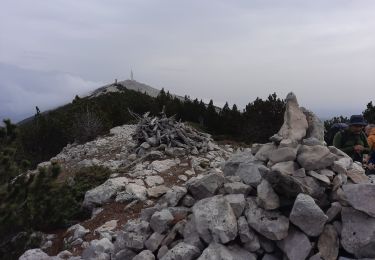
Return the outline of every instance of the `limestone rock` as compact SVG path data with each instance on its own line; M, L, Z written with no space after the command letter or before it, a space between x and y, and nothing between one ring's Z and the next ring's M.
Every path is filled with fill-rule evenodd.
M238 228L239 236L241 241L250 252L254 252L258 250L260 247L260 243L257 234L251 229L250 229L247 221L245 217L241 216L238 220Z
M44 252L41 249L37 248L36 249L32 249L28 250L22 255L20 256L19 260L50 260L51 258Z
M242 194L247 195L251 190L251 186L243 183L241 182L233 182L231 183L226 183L224 184L224 188L226 192L226 193L231 194Z
M164 183L164 179L160 176L147 176L145 180L146 184L150 187L152 187L156 185L160 185Z
M162 210L154 213L151 218L150 223L150 227L156 232L160 233L160 234L168 230L169 227L174 219L173 215L171 213L168 209L164 209Z
M160 201L162 203L167 203L168 206L177 206L177 205L182 198L184 197L187 192L187 189L184 187L176 186L172 186L172 188L166 192L163 196Z
M370 217L366 214L350 207L343 207L341 213L342 221L341 244L346 251L353 254L358 258L375 258L375 218Z
M161 186L157 186L147 189L147 193L148 197L155 198L157 198L168 192L170 189L164 185L159 185Z
M288 235L289 221L286 217L282 215L277 211L267 211L260 208L256 205L255 199L249 198L247 201L248 205L244 213L250 226L258 232L267 238L273 240L280 240L284 238Z
M162 241L165 237L166 236L159 233L155 232L149 237L145 243L146 248L151 251L154 252L158 249L162 242Z
M143 201L147 199L147 190L144 186L138 185L134 183L131 183L126 186L126 192L131 195L132 195L136 198Z
M264 161L264 162L269 160L269 155L270 157L271 152L277 148L275 144L271 143L267 143L262 146L255 155L255 159L260 161Z
M200 236L206 243L210 243L212 240L223 243L226 243L233 240L237 235L237 220L232 208L228 202L223 196L216 196L200 200L193 207L193 215L197 230Z
M224 197L229 203L232 208L234 213L237 218L241 216L246 204L245 198L243 194L229 194Z
M141 252L132 259L133 260L155 260L155 257L153 253L149 250L145 250Z
M125 188L129 181L126 177L117 177L119 178L115 178L107 180L106 182L99 186L86 192L85 197L83 202L83 206L90 209L97 205L101 205L110 201L113 196L120 190Z
M302 145L299 150L297 157L297 160L300 165L308 171L309 170L316 170L323 169L332 165L336 159L336 155L332 154L327 147L319 145L314 146L310 146Z
M282 147L284 148L279 148L270 152L269 156L269 160L275 163L287 161L293 161L296 159L297 153L297 149L289 147Z
M283 138L281 139L288 139L294 141L299 142L306 136L306 132L308 128L308 123L305 115L302 110L299 106L296 96L292 92L287 95L286 100L287 104L286 105L286 109L284 115L284 122L281 128L277 134Z
M330 205L332 206L327 210L326 214L328 218L327 222L330 222L336 218L336 216L340 214L341 212L342 207L340 203L338 202L334 202Z
M225 163L223 169L223 171L226 176L230 176L234 175L238 168L240 164L245 163L249 163L253 162L255 158L254 157L251 152L252 151L246 151L242 152L238 152L232 155Z
M343 189L345 194L345 196L352 207L369 215L373 217L375 217L375 205L373 199L374 197L375 199L375 185L373 184L346 184L348 185L343 185Z
M197 258L200 254L200 250L196 247L183 242L179 243L167 252L161 259L162 260L192 260Z
M297 164L293 161L284 161L286 162L281 162L274 164L271 168L272 171L277 171L284 174L291 175L299 168Z
M278 246L287 256L289 260L293 260L306 259L306 258L309 254L312 248L311 244L308 238L305 234L294 228L290 228L288 234L288 236L282 240L276 242Z
M201 256L197 259L200 260L256 260L256 255L252 254L238 246L226 246L216 243L211 243L203 252Z
M280 206L280 202L279 197L274 191L272 187L267 180L263 179L261 183L258 185L257 190L257 201L259 206L267 210L271 210L276 209Z
M338 256L339 250L339 238L335 228L331 225L326 225L324 228L323 232L320 236L318 242L318 246L319 252L322 258L326 260L336 260Z
M213 196L219 188L223 186L225 179L221 174L216 173L213 173L206 175L201 178L192 179L188 184L188 189L191 195L197 200Z
M320 174L314 171L308 171L307 174L312 177L328 185L332 183L331 182L329 178L327 176L323 175Z
M303 108L301 108L306 117L308 124L308 128L306 134L306 138L310 140L314 138L315 139L322 145L324 141L324 125L323 123L313 112L306 109L302 107Z
M289 218L291 222L300 228L303 232L309 236L317 236L323 231L324 225L328 219L328 218L320 208L316 204L313 198L306 194L301 193L297 197L294 204L291 212Z

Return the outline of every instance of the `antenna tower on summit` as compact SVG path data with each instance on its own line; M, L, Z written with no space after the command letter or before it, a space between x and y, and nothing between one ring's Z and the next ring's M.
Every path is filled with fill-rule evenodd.
M130 76L130 80L133 81L134 81L133 71L131 70Z

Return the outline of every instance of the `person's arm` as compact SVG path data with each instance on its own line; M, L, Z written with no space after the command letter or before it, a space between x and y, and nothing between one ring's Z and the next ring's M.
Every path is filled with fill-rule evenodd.
M351 146L349 146L345 147L341 145L342 139L342 134L343 133L339 132L334 136L333 145L334 146L344 152L348 154L349 153L353 151L353 147Z

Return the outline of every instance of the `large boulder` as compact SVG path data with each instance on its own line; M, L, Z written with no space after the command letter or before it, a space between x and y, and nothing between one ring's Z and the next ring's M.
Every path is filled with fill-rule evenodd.
M263 165L258 163L242 163L238 168L234 175L240 177L241 181L246 184L255 187L260 183L262 178L261 173L262 168L267 168Z
M296 158L297 154L297 150L296 148L288 147L283 147L272 151L269 156L269 160L273 163L283 162L286 161L294 161Z
M341 243L344 249L348 252L354 254L358 258L375 258L375 218L370 217L366 214L360 211L354 209L350 207L343 207L341 212L342 220Z
M228 176L230 176L234 175L238 168L242 163L249 163L254 161L255 159L251 152L251 150L249 151L238 152L232 155L225 163L223 169L224 174Z
M375 184L348 184L342 186L346 198L352 207L369 215L373 217L375 217L375 204L373 200L375 197Z
M315 202L313 198L306 194L300 193L296 199L289 217L290 221L297 226L306 234L309 236L316 236L320 235L328 218Z
M155 232L162 233L168 230L170 228L169 227L174 219L173 215L171 213L168 209L164 209L162 210L154 213L151 218L150 222L150 226Z
M216 243L211 243L203 252L201 256L197 259L200 260L257 260L256 255L250 253L242 248L238 246L226 246Z
M277 240L277 245L287 256L289 260L295 260L306 259L306 258L309 254L312 248L311 244L308 238L305 234L294 228L290 228L288 234L288 236L282 240L278 241Z
M148 222L140 220L131 220L124 226L124 230L117 233L115 244L114 244L116 251L120 251L122 249L126 248L138 251L144 249L144 244L147 239L151 233L150 226Z
M311 139L313 138L320 142L321 146L323 144L324 140L324 125L322 121L311 111L306 109L306 108L301 107L302 110L306 117L308 123L308 127L305 138L307 139Z
M237 220L232 208L227 200L223 196L219 195L216 196L200 200L193 207L193 211L194 221L196 225L196 228L200 236L206 243L210 243L212 240L217 242L224 243L234 240L237 235Z
M96 206L101 205L108 202L115 196L117 192L125 188L129 181L126 177L119 177L117 178L113 178L108 180L104 183L103 184L92 189L86 192L83 203L83 207L85 207L91 209Z
M255 198L247 198L247 207L244 213L251 228L252 228L267 238L273 240L279 240L283 239L288 235L289 221L287 217L283 216L280 212L276 211L268 211L258 207L257 203Z
M330 152L330 151L327 147L319 145L312 146L302 145L299 150L298 152L297 159L298 163L306 170L317 170L326 168L332 165L333 163L337 158L337 156Z

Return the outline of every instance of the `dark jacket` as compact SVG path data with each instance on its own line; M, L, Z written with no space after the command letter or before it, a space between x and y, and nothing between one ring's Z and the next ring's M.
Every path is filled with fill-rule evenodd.
M333 141L333 145L341 150L350 156L353 160L360 161L362 162L362 159L363 153L367 153L367 155L370 151L369 147L365 133L361 132L360 134L355 134L348 129L347 130L341 131L336 134ZM357 145L361 145L365 148L364 149L361 154L356 154L353 147Z

